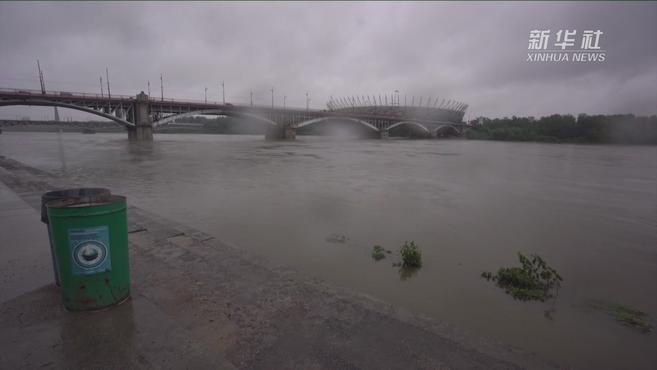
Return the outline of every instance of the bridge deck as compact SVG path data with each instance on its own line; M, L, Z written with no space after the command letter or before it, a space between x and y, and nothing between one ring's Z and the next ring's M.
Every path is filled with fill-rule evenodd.
M446 125L462 125L459 115L459 121L449 121L433 119L418 115L413 115L413 111L387 109L391 107L380 107L374 106L365 112L362 108L331 110L303 109L291 107L252 106L248 105L222 104L195 100L148 97L148 101L151 112L161 115L168 114L179 114L202 111L209 112L260 115L269 118L275 117L282 120L299 122L320 118L351 118L369 122L383 121L387 125L402 121L412 121L423 124ZM0 88L0 104L9 105L25 104L52 105L63 104L74 105L99 110L108 107L109 112L125 109L135 103L135 97L131 96L111 94L112 96L86 93L54 91L47 91L43 93L37 90Z

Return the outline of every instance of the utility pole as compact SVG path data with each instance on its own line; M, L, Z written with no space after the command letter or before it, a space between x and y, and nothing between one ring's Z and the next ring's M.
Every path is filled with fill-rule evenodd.
M110 83L109 78L108 69L106 66L106 78L108 94L108 99L111 99Z
M274 88L272 87L270 91L271 91L271 106L273 110L274 107Z
M38 73L40 84L42 94L46 94L45 85L43 77L43 74L40 67L40 63L38 59L37 60Z
M284 94L283 99L283 108L285 111L286 107L286 97Z
M161 86L161 101L163 101L163 76L161 72L160 76Z
M204 94L204 101L206 105L207 103L207 87L205 87Z
M253 107L253 91L250 91L250 106Z
M223 80L221 84L222 88L222 101L224 105L226 104L225 99L225 87L224 82Z
M42 71L40 67L40 63L38 59L37 58L38 75L39 73L40 85L42 94L46 95L45 83ZM58 109L55 105L54 110L54 118L56 122L60 122L59 112L58 114Z
M105 97L104 96L103 85L102 76L99 76L100 86L101 98Z
M106 80L108 95L108 105L107 112L105 113L110 113L110 115L112 111L111 102L110 81L109 80L108 67L106 67Z
M309 104L310 100L309 93L307 92L305 93L306 97L306 111L309 111Z

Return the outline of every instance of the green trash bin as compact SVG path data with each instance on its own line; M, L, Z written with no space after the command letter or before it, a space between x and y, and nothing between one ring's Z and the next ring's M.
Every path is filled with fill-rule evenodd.
M59 275L57 263L50 227L48 224L48 220L46 204L52 200L81 197L93 197L97 199L109 197L111 194L109 189L103 188L72 188L74 189L69 189L50 191L43 194L41 198L41 221L46 224L49 238L55 281L56 285L60 287Z
M130 290L126 206L126 197L112 195L101 199L94 197L82 197L53 200L46 204L48 217L59 270L59 276L64 305L67 309L76 311L98 309L120 303L128 298Z

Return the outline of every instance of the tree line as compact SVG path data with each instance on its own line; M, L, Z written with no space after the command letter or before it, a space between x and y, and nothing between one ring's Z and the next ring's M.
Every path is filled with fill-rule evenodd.
M630 115L591 115L581 114L577 116L556 114L536 119L532 117L509 117L492 119L482 118L466 132L467 139L517 141L558 142L585 143L645 144L657 144L657 116L646 117Z

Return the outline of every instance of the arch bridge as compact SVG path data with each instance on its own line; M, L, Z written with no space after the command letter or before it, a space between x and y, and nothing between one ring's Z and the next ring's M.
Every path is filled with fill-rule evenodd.
M183 118L198 115L218 115L245 118L261 122L267 127L267 139L295 139L297 129L317 124L339 121L357 124L381 137L387 137L391 131L402 128L412 131L421 136L436 137L461 134L466 126L461 121L467 105L461 105L451 110L445 110L447 119L437 119L427 115L418 114L416 110L402 109L391 106L350 106L336 107L329 103L329 110L319 110L264 106L221 104L181 99L166 99L149 97L142 92L135 96L115 95L104 95L55 91L44 91L0 88L0 106L47 106L68 108L96 115L110 120L127 129L129 139L139 141L152 141L154 127L166 125Z

